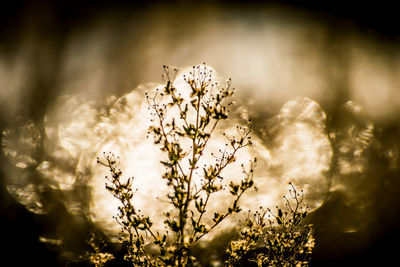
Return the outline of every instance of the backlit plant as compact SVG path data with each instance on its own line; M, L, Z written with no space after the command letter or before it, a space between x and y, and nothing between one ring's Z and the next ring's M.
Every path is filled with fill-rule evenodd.
M314 239L312 233L312 225L302 223L307 214L307 208L303 207L302 204L304 197L303 191L298 192L292 183L290 183L289 197L284 196L285 204L285 209L277 207L275 212L269 209L260 212L256 212L252 215L247 217L240 232L238 240L231 241L227 250L228 258L225 262L227 266L235 266L245 255L248 260L256 262L258 266L308 266L309 264L314 246ZM257 253L249 253L252 251Z
M213 154L216 162L199 163L204 156L204 152L219 123L228 118L229 99L233 93L229 79L223 87L213 82L213 74L211 69L204 65L194 67L190 73L184 77L185 83L190 87L189 99L185 99L175 87L174 82L177 70L164 66L166 83L162 89L156 89L152 95L146 95L150 111L153 116L153 124L149 129L149 133L153 136L155 144L160 146L161 151L167 156L160 162L166 169L162 176L172 192L167 195L171 209L165 213L164 223L167 229L163 234L154 230L152 219L142 214L134 206L132 202L134 195L132 188L133 177L123 181L119 158L110 153L98 159L98 163L109 168L110 174L107 178L106 189L114 195L120 202L116 219L121 226L120 241L127 245L127 253L124 258L137 266L185 266L196 260L190 253L191 247L199 240L206 235L230 215L240 212L239 201L244 193L254 185L253 176L256 160L252 160L248 168L242 165L242 177L239 183L230 182L228 188L233 198L230 206L223 212L213 212L211 223L206 223L207 206L210 202L212 195L224 189L222 173L227 166L235 162L237 151L252 144L250 135L251 129L250 122L247 127L237 127L237 136L224 135L227 141L225 148L220 150L218 155ZM200 186L196 186L194 181L196 174L201 177ZM174 109L178 111L179 116L175 117L169 114Z

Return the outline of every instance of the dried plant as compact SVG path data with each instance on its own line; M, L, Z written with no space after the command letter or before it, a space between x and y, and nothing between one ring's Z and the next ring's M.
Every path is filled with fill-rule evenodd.
M154 125L149 128L149 132L153 137L155 142L166 155L166 159L160 162L165 168L165 172L162 176L173 193L167 195L170 205L170 210L164 214L167 231L164 233L154 232L151 218L143 215L134 206L132 201L134 194L132 187L133 177L123 182L119 157L112 154L104 154L104 158L98 158L98 163L108 168L111 175L106 177L108 181L106 188L121 203L118 209L117 221L121 226L120 241L127 246L127 253L124 258L136 266L185 266L196 261L190 253L192 246L229 216L240 211L239 201L244 193L254 185L253 174L257 159L252 160L247 170L242 164L243 176L239 183L230 182L228 186L230 192L233 197L231 205L223 212L215 212L211 223L206 223L204 219L208 213L207 206L210 202L211 196L217 192L224 190L222 172L229 165L235 162L237 151L251 144L251 123L246 127L237 127L237 136L232 137L225 135L227 142L225 148L220 150L218 155L213 155L216 159L214 163L208 162L201 166L199 162L204 156L205 150L219 123L228 118L229 99L233 93L230 79L223 87L213 82L212 70L204 65L196 66L184 79L190 89L189 97L183 97L173 85L177 70L164 66L166 84L161 90L157 89L152 96L146 95ZM196 175L201 176L200 186L196 186L194 180ZM175 117L170 114L174 108L180 116Z
M244 223L244 227L240 230L239 239L231 242L227 250L228 258L225 262L227 266L234 266L247 254L251 251L257 250L255 257L249 256L249 260L256 262L258 266L308 266L314 246L314 239L312 233L312 225L303 223L307 213L307 208L302 206L304 198L303 191L298 192L293 184L290 183L289 197L284 196L285 204L284 210L276 206L276 213L269 209L265 211L254 213L254 216L248 216Z

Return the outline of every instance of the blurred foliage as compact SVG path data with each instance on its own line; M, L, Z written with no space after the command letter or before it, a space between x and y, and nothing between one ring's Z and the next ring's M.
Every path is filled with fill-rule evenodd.
M94 233L90 233L90 235L87 241L91 248L91 251L86 254L83 258L86 259L96 267L102 267L109 261L114 259L114 256L110 253L106 252L102 252L105 246L105 244L103 240L98 238L97 237Z

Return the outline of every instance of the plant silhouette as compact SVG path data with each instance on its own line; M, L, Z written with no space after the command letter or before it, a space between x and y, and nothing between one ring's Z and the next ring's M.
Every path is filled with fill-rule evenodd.
M164 213L165 218L164 223L166 230L161 233L155 230L151 218L142 214L133 204L135 193L132 188L134 178L122 179L122 171L119 166L120 158L112 153L105 153L96 161L109 169L110 174L107 178L106 189L119 201L118 214L115 218L121 227L120 240L126 248L125 260L130 262L135 266L190 266L196 264L196 258L190 253L194 244L205 236L229 216L241 211L239 201L246 191L255 186L253 176L256 165L256 159L249 160L248 166L242 165L242 177L238 183L231 181L225 188L222 173L224 169L235 163L238 150L252 145L251 136L252 126L249 120L247 127L237 126L235 137L223 134L227 142L226 146L213 155L216 161L200 164L210 140L219 124L229 116L230 99L234 92L230 79L223 85L214 82L213 70L204 64L193 67L189 74L182 76L190 92L181 92L175 87L174 83L178 70L164 65L164 86L146 95L149 111L152 116L152 124L149 128L148 135L153 137L154 144L159 146L165 157L160 163L166 169L162 176L171 191L167 196L170 209ZM260 266L267 265L291 266L292 260L282 261L288 255L297 259L301 253L297 251L298 246L302 249L307 245L303 242L304 236L311 236L311 229L307 226L304 233L297 234L300 222L306 216L306 211L299 211L302 200L293 186L294 196L297 205L293 208L287 199L288 213L278 209L278 214L274 216L281 230L277 229L271 222L265 235L262 230L266 228L266 212L261 213L257 212L255 218L247 219L237 241L232 241L227 250L228 259L225 264L232 267L251 250L255 248L260 236L265 236L266 249L267 253L261 253L256 259ZM228 188L233 200L225 211L211 214L212 222L206 222L205 217L211 212L206 209L214 194ZM286 252L288 245L291 241L296 244L296 252ZM200 184L195 183L196 176L201 176ZM173 109L179 116L171 116ZM303 260L304 265L309 261Z

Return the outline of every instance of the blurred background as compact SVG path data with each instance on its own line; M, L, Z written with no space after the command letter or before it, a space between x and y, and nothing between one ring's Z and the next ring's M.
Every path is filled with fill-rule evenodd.
M149 82L161 82L162 65L185 67L206 62L225 78L231 77L237 92L237 102L255 122L255 133L271 151L278 152L283 139L298 140L285 131L293 133L294 121L306 126L302 134L312 138L304 143L317 156L325 156L318 183L326 191L317 208L307 218L315 227L316 244L311 266L371 266L394 262L397 258L400 212L399 140L400 134L400 34L399 19L394 4L384 1L357 4L346 1L212 1L90 1L15 1L2 6L0 13L0 125L2 152L0 156L0 225L3 247L0 253L4 262L13 262L14 266L34 265L65 266L88 266L79 257L87 248L88 231L96 231L108 237L99 224L92 220L93 188L90 166L85 157L95 157L95 152L87 152L97 141L88 141L97 133L92 131L116 99ZM283 161L301 164L291 152L300 154L307 150L299 149L293 140L281 155L291 155L289 160L281 156ZM109 246L110 250L120 253L118 246ZM311 145L327 141L327 146Z

